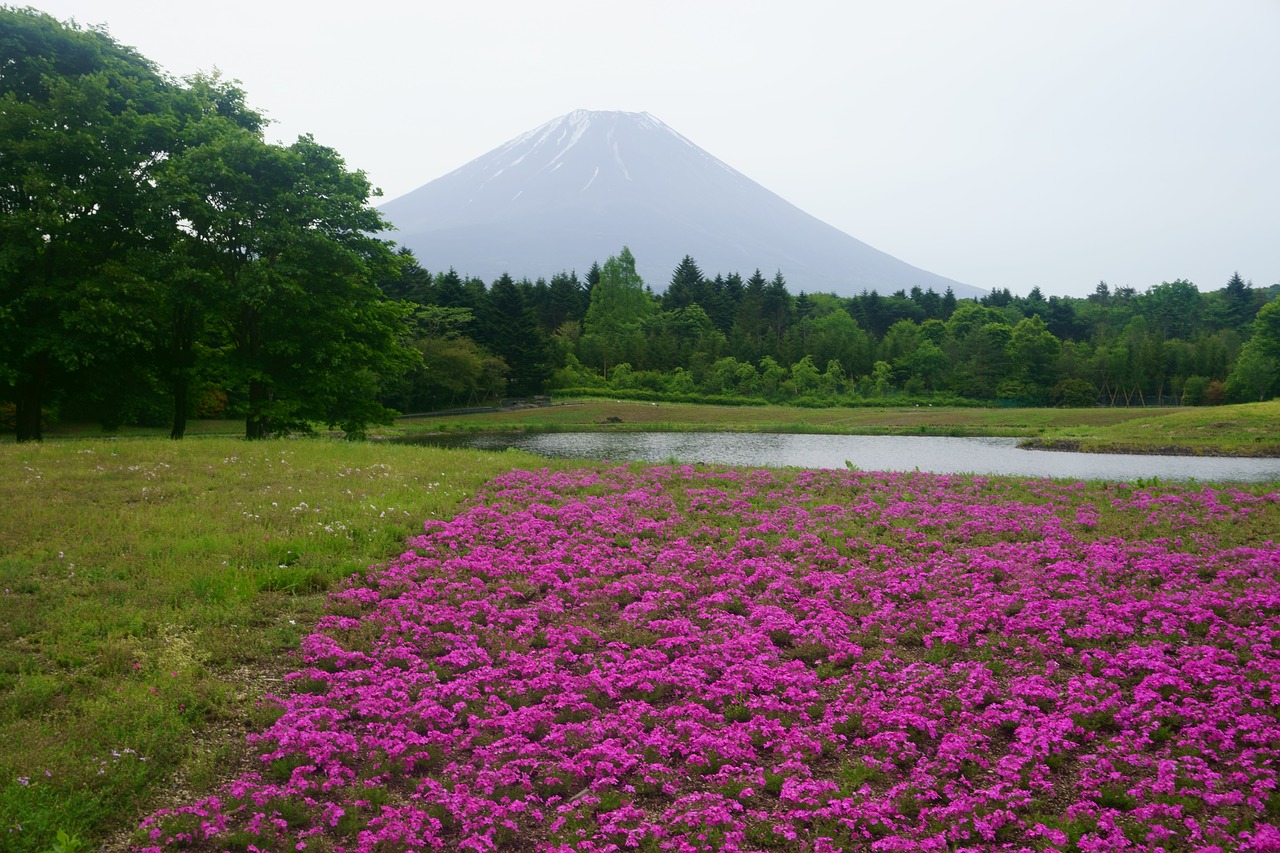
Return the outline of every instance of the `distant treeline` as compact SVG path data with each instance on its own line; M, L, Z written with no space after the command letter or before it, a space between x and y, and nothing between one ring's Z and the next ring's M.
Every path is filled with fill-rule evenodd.
M173 438L182 438L189 417L242 417L249 439L328 426L354 436L395 415L548 392L730 402L761 400L808 405L930 401L1048 405L1198 404L1267 398L1280 390L1280 285L1255 289L1237 275L1207 294L1186 280L1157 284L1142 292L1100 284L1086 300L995 292L975 302L928 290L851 297L790 292L783 275L704 274L691 257L681 261L659 297L638 275L628 249L587 270L534 280L504 275L490 284L449 271L430 274L410 254L375 236L387 229L365 175L307 135L286 146L265 140L265 117L248 107L241 89L213 74L175 80L104 32L62 23L33 9L0 9L0 367L0 421L22 441L39 439L50 417L118 425L170 423Z
M1099 283L1088 298L1044 297L1037 286L1021 297L1001 288L973 301L918 288L886 295L868 291L848 299L825 293L791 293L783 275L704 274L691 256L680 262L660 296L636 276L634 259L626 248L602 266L594 264L581 279L574 271L534 280L504 275L489 285L450 270L432 275L403 250L401 274L381 285L389 296L414 306L413 346L423 355L423 365L386 387L383 403L405 412L469 404L504 395L604 393L646 398L852 405L910 400L1064 406L1203 404L1266 399L1280 388L1280 285L1257 289L1235 273L1220 290L1204 292L1185 280L1155 284L1143 292Z

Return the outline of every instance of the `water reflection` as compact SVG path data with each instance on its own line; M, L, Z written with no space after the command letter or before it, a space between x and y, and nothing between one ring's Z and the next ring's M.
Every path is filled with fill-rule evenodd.
M1018 439L893 436L850 436L754 433L694 432L674 433L594 432L537 434L491 435L445 440L421 438L417 440L495 450L513 447L554 458L587 458L599 460L729 464L747 466L790 466L814 468L843 468L849 463L863 470L912 471L1127 481L1142 479L1218 481L1280 481L1280 459L1254 459L1103 454L1022 450L1017 447Z

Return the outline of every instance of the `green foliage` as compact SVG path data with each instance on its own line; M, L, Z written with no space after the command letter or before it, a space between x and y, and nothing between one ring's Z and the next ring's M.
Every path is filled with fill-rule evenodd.
M1014 327L1009 340L1009 356L1014 366L1014 375L1028 386L1035 396L1045 397L1057 380L1057 359L1061 350L1061 342L1049 332L1043 320L1035 315L1021 321Z
M86 842L76 835L68 834L64 829L58 829L54 843L47 853L80 853L90 849L90 845Z
M550 374L548 343L523 295L509 275L504 274L492 285L487 294L488 303L486 340L490 349L508 365L508 393L521 396L537 393Z
M1096 406L1098 397L1098 389L1088 380L1077 378L1062 380L1053 389L1052 397L1055 405L1071 408L1080 408Z
M655 305L635 267L635 258L625 245L617 256L611 256L603 265L598 283L591 289L589 306L584 319L580 354L585 362L601 365L601 374L607 378L611 365L626 361L634 361L640 345L642 324L655 310Z
M1251 343L1245 346L1228 379L1228 392L1230 400L1239 402L1252 401L1262 401L1272 397L1280 386L1280 360L1264 355L1262 347Z
M177 202L177 211L190 225L184 236L189 252L214 273L216 289L206 304L230 331L229 374L237 409L246 415L246 437L255 438L292 431L309 431L316 422L359 435L369 423L388 422L391 414L376 402L380 376L402 373L414 365L417 353L401 343L412 309L386 299L376 286L399 262L385 242L371 236L385 226L369 202L372 191L362 172L349 172L335 152L304 136L288 148L264 143L259 134L224 123L209 139L175 157L169 169L187 191Z
M349 171L335 152L305 135L288 147L265 142L262 117L245 106L242 91L214 76L198 76L180 85L102 31L63 25L35 11L0 9L6 68L0 79L0 137L7 139L0 179L0 381L13 397L18 439L40 439L42 411L66 395L74 410L95 412L105 425L158 419L164 397L172 399L173 437L180 438L200 390L213 383L244 413L249 437L326 425L355 434L391 416L377 401L381 377L404 372L415 363L415 352L401 344L408 310L386 300L375 284L399 263L386 242L375 237L386 225L369 203L373 193L363 173Z
M174 113L170 85L150 63L99 31L63 25L36 11L0 8L0 52L5 58L5 71L0 77L0 138L6 141L0 164L0 318L0 381L12 391L19 440L40 439L42 411L79 380L112 384L115 365L127 363L146 347L151 284L123 263L125 251L146 244L157 226L149 212L155 204L157 165L173 144Z

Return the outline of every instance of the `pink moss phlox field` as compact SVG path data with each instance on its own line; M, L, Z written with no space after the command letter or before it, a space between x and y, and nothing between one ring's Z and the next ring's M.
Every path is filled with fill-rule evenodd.
M514 472L493 482L451 522L430 521L404 554L333 596L269 729L254 737L261 768L196 805L159 812L144 823L145 850L439 850L640 851L1280 850L1280 546L1280 501L1275 494L1201 485L1144 487L900 474L621 467L567 472Z

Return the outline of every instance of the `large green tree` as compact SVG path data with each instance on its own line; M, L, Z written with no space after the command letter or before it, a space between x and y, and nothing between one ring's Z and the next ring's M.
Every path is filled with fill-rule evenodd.
M624 246L619 254L608 259L600 270L598 282L591 288L589 305L583 324L583 334L579 347L584 363L600 365L602 374L607 380L610 367L623 362L635 362L643 349L642 327L645 320L656 311L656 307L635 267L635 259L628 247Z
M869 373L872 369L874 346L870 339L848 312L837 309L821 317L813 323L808 351L816 365L824 365L829 369L831 361L839 362L845 375L856 377Z
M244 108L238 90L204 78L193 85L202 117L186 127L186 144L165 163L160 184L175 220L174 275L169 278L173 358L171 374L175 400L174 438L182 436L190 382L197 369L194 344L208 324L214 324L222 347L207 354L223 358L220 368L235 410L245 414L246 437L253 438L324 424L360 435L368 424L388 420L391 413L376 402L380 376L406 370L416 356L404 343L411 306L388 299L376 283L397 278L404 259L376 236L386 225L370 203L373 191L363 173L349 171L337 153L305 135L288 147L266 142L257 115Z
M19 440L41 438L41 411L62 396L96 404L103 421L115 401L166 385L175 400L173 437L182 437L194 379L216 375L245 416L249 438L324 423L355 433L390 414L374 401L380 377L411 364L415 355L401 343L407 309L384 298L375 282L395 277L397 259L376 235L387 226L370 204L373 191L362 173L349 171L336 153L305 136L289 147L265 142L261 117L245 107L241 91L210 76L178 84L103 32L62 24L36 11L0 9L0 254L0 389L13 399Z
M1019 322L1012 330L1009 343L1009 353L1015 378L1022 382L1033 397L1048 398L1051 388L1058 382L1057 369L1058 358L1061 352L1061 342L1049 332L1045 323L1039 316L1031 316Z
M1254 317L1255 305L1251 285L1246 283L1236 271L1229 280L1221 295L1221 300L1223 307L1224 320L1229 328L1240 329Z
M691 365L699 361L711 362L720 357L725 345L725 338L708 315L699 304L694 303L685 307L652 314L643 324L646 342L646 369L668 372Z
M1189 338L1199 325L1201 316L1199 290L1190 282L1181 279L1173 282L1165 282L1151 287L1142 298L1142 308L1151 329L1165 338Z
M664 310L673 311L703 301L705 296L704 292L706 283L703 274L692 257L687 254L677 266L663 295L661 304Z
M312 423L322 423L359 436L368 424L389 421L393 414L376 401L379 377L407 369L414 363L413 351L403 344L409 308L385 298L375 283L393 272L398 260L387 243L374 236L387 226L369 202L374 193L363 172L350 172L336 152L306 135L287 148L264 144L261 139L232 138L230 151L239 157L240 173L227 177L242 188L247 204L239 209L228 223L234 231L221 235L228 268L236 278L226 316L235 344L235 365L246 421L246 438L256 438L291 430L309 430ZM216 204L206 210L216 220L221 212Z
M220 358L228 341L225 326L216 322L232 298L237 266L226 251L227 236L219 234L219 228L235 227L211 214L210 207L226 206L231 194L238 191L218 161L219 153L230 138L252 139L261 133L266 120L246 105L243 90L215 75L198 75L190 79L179 100L183 122L177 145L157 170L158 200L153 212L168 221L152 244L132 254L132 265L147 270L157 285L158 337L152 352L156 375L165 383L172 400L171 438L181 439L194 406L194 389L203 381L224 385L228 371Z
M0 8L0 215L0 385L14 401L18 441L37 440L42 437L42 413L68 386L89 376L106 383L119 374L108 366L126 362L146 348L151 297L146 280L122 262L130 249L148 243L156 192L154 173L173 143L176 120L171 109L172 84L148 61L102 32L63 24L37 11Z
M1252 336L1242 349L1228 380L1228 389L1233 398L1242 401L1265 400L1280 392L1280 300L1273 300L1262 307L1254 319Z

